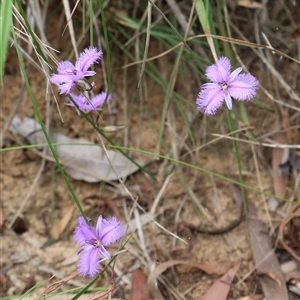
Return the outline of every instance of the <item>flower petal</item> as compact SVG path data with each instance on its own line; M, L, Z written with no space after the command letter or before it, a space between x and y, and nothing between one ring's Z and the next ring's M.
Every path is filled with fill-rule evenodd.
M74 82L68 82L64 83L59 86L60 90L60 93L58 94L66 94L70 93L71 90L74 86L75 85Z
M231 73L228 79L228 83L227 81L228 84L235 79L235 78L242 70L242 68L240 67L238 68Z
M50 78L50 82L54 84L60 84L58 85L68 82L72 83L73 81L73 75L69 75L53 74Z
M100 260L99 256L100 252L100 248L96 247L92 247L89 251L84 252L80 257L78 268L79 273L83 276L95 277L99 272L100 271L99 266L99 260Z
M58 84L60 89L60 94L65 94L69 93L71 89L75 86L77 80L81 78L83 76L81 72L77 71L73 65L73 64L68 61L62 61L58 66L58 74L52 74L50 78L50 82L54 84Z
M202 89L197 98L196 102L198 109L207 115L214 115L219 107L221 106L224 100L225 94L223 90L218 86L217 88L211 89Z
M204 89L216 89L220 88L220 84L216 83L206 83L202 85L201 88Z
M97 62L102 56L103 52L99 49L91 46L92 47L87 48L80 54L79 58L76 63L76 69L82 71L80 72L86 73L90 66ZM93 75L88 75L91 76Z
M229 110L232 110L232 99L229 93L227 91L225 94L225 102Z
M84 77L94 76L96 73L95 71L88 71L84 72Z
M101 246L100 248L100 252L106 259L110 259L111 257L110 253L106 250L104 246Z
M213 65L208 67L207 67L205 75L213 82L218 83L223 83L228 81L230 74L230 70L231 66L230 61L227 57L223 56Z
M259 83L257 79L253 76L249 74L240 74L235 77L235 79L228 84L228 91L230 95L234 98L238 100L249 100L255 97L256 95L256 91L258 88Z
M62 73L66 74L67 73L71 73L75 70L75 66L69 61L61 61L58 65L57 69L58 73Z
M94 106L92 107L98 108L98 107L103 105L106 99L107 103L108 102L112 100L112 98L111 94L108 95L104 92L101 93L97 95L93 98L92 97L91 104Z
M103 223L103 218L101 214L98 218L96 226L96 233L99 240L101 236L102 225Z
M75 229L74 234L74 238L77 243L81 245L84 245L87 240L97 239L96 232L96 231L92 226L88 225L82 216L78 218L78 222L79 224Z
M72 93L70 93L70 95L74 101L78 106L79 108L87 101L85 97L81 94L77 95ZM75 106L73 102L71 100L70 102L66 103L66 105L71 106Z
M122 223L115 217L112 217L107 219L103 219L102 225L101 238L101 243L105 246L109 245L115 242L121 238L124 234L124 228Z
M108 96L105 92L102 92L90 100L82 94L78 95L71 93L71 96L78 106L80 110L84 111L101 110L101 106L104 104L105 100L110 101L111 101L112 97L110 93ZM71 106L75 106L73 102L71 101L67 103L66 104L66 105Z

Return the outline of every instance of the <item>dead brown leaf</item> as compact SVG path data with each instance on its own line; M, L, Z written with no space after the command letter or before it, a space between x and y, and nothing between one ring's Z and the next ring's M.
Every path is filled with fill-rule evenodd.
M54 238L52 239L58 240L61 235L65 230L70 221L73 217L73 213L76 207L75 205L72 205L70 208L61 220L55 223L50 232L51 236Z
M286 283L292 279L299 280L300 278L300 262L293 260L291 261L286 262L282 264L281 265L281 269L284 275Z
M267 273L259 273L260 276L265 276L276 282L280 287L281 285L281 283L278 277L279 276L275 276L277 275L271 272Z
M136 269L133 273L132 278L132 283L130 295L130 300L148 300L149 298L149 294L147 282L147 279L145 275L140 269Z
M295 39L300 37L300 23L299 23L296 29L293 31L292 35L293 39L294 37Z
M255 1L249 0L238 0L238 6L241 6L254 9L260 8L264 8L266 6L263 4Z
M4 277L3 273L0 273L0 297L4 296L7 289L7 280L5 276Z
M279 227L278 238L281 244L288 253L292 256L298 261L300 261L300 257L297 253L297 251L295 251L285 242L284 235L284 230L287 225L294 219L300 219L300 212L299 207L300 209L300 204L298 205L294 205L291 209L288 216L282 221ZM299 240L299 232L297 231L298 234L295 235L298 237L291 236L291 233L289 238L290 240L297 239L295 242L298 244Z
M285 281L288 282L291 280L296 280L300 281L300 269L296 270L289 272L285 274L284 273Z
M287 149L274 148L272 154L272 170L273 180L274 192L277 197L284 198L285 196L289 180L289 175L282 172L280 165L284 164L285 163L289 160L289 150ZM273 136L274 141L280 144L287 144L288 142L286 134L281 132L277 132Z
M235 275L239 268L241 263L239 262L232 268L227 271L223 276L213 283L213 284L202 297L201 299L204 300L211 300L215 299L222 300L226 300L228 296L228 294L230 290L231 284L235 276Z
M57 143L56 150L57 155L67 174L74 179L89 182L98 182L103 181L108 182L125 177L139 170L139 167L118 151L109 149L106 151L110 161L109 162L103 150L100 146L84 139L71 138L58 132L51 132L49 133L52 143ZM10 130L19 134L27 138L32 144L45 144L46 140L42 131L40 124L33 119L25 117L21 120L17 115L13 119ZM52 161L54 160L50 149L47 154L47 155L37 152L42 157ZM139 162L137 161L141 166L145 166L148 162L144 161ZM112 168L110 162L111 162L115 171L115 173Z
M296 260L291 260L286 262L282 264L281 265L281 269L284 274L291 272L298 269L300 270L300 262L294 261Z
M247 209L249 218L248 219L249 231L254 262L257 267L257 274L273 274L278 280L275 281L266 276L260 276L260 280L264 294L267 300L288 300L288 292L285 283L283 274L280 267L279 263L275 254L272 247L270 238L267 233L267 229L264 225L258 218L256 210L252 203L248 200L248 207Z
M181 264L188 265L192 267L198 268L204 272L208 274L222 275L223 274L232 266L232 262L224 262L214 263L200 264L194 261L182 260L170 260L159 265L149 274L148 281L148 287L155 299L163 299L160 293L157 289L157 285L155 284L158 277L169 268Z

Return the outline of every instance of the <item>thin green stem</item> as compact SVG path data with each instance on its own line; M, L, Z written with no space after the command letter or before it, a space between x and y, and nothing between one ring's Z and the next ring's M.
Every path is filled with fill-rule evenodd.
M239 178L241 191L242 191L242 195L244 203L244 208L247 209L246 201L246 197L245 192L243 179L241 163L238 146L237 142L234 138L232 141L233 143L234 151L238 167ZM233 122L231 110L227 109L227 113L229 128L231 132L233 132L235 131L235 127ZM233 137L235 137L235 134L233 134Z

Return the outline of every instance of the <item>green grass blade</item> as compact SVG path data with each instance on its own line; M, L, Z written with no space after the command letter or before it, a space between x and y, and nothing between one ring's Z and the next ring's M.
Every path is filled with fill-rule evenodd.
M8 45L9 37L9 33L11 28L12 16L12 0L3 0L1 1L0 12L0 42L1 40L0 47L0 85L1 85L3 81L4 67L6 59Z

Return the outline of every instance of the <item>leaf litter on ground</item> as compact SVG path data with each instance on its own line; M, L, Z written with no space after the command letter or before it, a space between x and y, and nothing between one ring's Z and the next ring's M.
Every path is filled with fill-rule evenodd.
M268 231L264 224L259 220L256 210L253 204L248 200L247 203L248 223L245 223L249 230L253 259L255 263L257 273L266 299L269 300L289 300L288 293L284 278L280 265L273 248L271 242L271 240L268 234Z
M148 288L146 275L140 269L136 269L133 273L132 278L132 282L130 294L130 300L149 300L149 293Z
M230 291L231 284L241 264L239 261L234 267L229 269L223 276L213 283L213 284L202 297L201 300L210 300L215 299L222 300L226 300Z
M118 151L112 150L107 150L108 155L115 170L116 174L113 171L102 148L98 145L91 142L85 139L77 138L71 138L62 134L54 132L50 132L49 135L52 143L58 144L55 148L59 159L62 165L64 165L66 173L72 178L78 180L82 180L88 182L98 182L103 181L107 182L117 180L116 173L121 179L135 172L140 168ZM40 124L31 118L25 117L21 120L18 116L15 116L12 121L10 128L12 132L19 134L28 140L32 144L36 144L38 145L47 143L41 128ZM143 161L137 161L140 166L144 166L149 162ZM53 158L50 149L47 153L49 161Z
M156 266L151 272L148 277L148 287L151 292L153 297L157 300L162 300L164 299L161 294L157 287L157 280L159 276L169 268L182 264L199 269L207 274L214 275L221 275L225 273L232 265L232 263L228 261L218 262L214 262L203 264L201 264L195 261L189 260L170 260Z
M275 148L273 148L272 155L272 170L273 180L274 192L277 197L284 198L286 194L286 190L288 185L289 179L289 168L286 170L282 167L288 164L289 158L289 149ZM288 143L287 138L285 133L281 132L276 132L273 136L274 141L280 144L286 144Z
M281 264L281 269L284 275L285 279L286 283L287 282L293 279L298 280L300 281L300 261L292 260L290 260Z
M288 294L283 274L278 260L272 247L271 240L268 234L267 228L265 226L259 219L255 208L248 198L247 200L247 217L244 223L248 229L251 245L253 258L259 278L266 300L288 300ZM235 201L238 207L242 207L243 199L242 193L239 187L235 185L231 185Z

